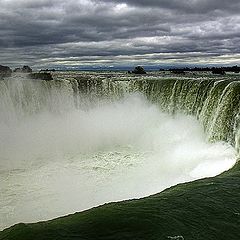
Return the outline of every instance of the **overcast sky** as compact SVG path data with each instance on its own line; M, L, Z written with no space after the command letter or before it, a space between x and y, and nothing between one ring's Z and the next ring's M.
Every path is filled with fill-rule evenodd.
M8 65L14 67L24 64L37 68L64 66L90 66L151 65L198 64L240 64L240 0L234 0L99 0L0 0L0 64Z

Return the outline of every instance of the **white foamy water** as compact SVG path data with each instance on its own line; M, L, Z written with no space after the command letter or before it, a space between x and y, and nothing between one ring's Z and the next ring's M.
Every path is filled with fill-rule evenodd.
M158 107L150 103L141 95L130 95L119 101L106 103L84 111L73 109L65 113L57 114L46 112L41 112L17 121L10 122L2 121L0 127L0 230L19 222L32 222L49 219L87 209L108 202L142 197L153 194L178 183L190 181L199 178L217 175L235 164L235 152L232 147L223 142L212 144L207 143L202 129L194 118L179 115L174 118L161 112Z

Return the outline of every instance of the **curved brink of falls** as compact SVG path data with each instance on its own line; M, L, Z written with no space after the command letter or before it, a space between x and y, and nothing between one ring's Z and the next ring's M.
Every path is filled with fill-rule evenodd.
M61 239L179 239L239 239L240 216L240 170L238 162L233 169L216 177L179 185L152 196L138 200L110 204L77 214L38 224L17 225L0 233L0 239L34 239ZM75 104L82 104L79 100L79 92L86 93L94 98L96 94L104 95L108 98L119 97L126 91L141 91L152 101L159 104L163 110L172 113L180 112L196 116L204 127L210 141L227 141L239 152L240 145L239 114L240 85L239 81L219 80L181 80L173 79L157 81L151 80L123 82L113 81L88 81L76 79L65 83L74 90L74 98Z

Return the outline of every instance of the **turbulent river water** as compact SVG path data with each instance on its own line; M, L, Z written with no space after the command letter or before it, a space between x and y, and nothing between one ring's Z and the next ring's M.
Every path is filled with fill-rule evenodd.
M93 104L87 104L83 96L76 105L76 97L73 90L68 83L60 82L53 83L30 81L22 79L12 79L8 81L0 81L0 88L0 191L0 230L19 222L33 222L49 219L90 208L108 202L144 197L158 192L175 184L205 177L214 176L232 167L236 161L236 152L230 144L220 141L213 143L208 142L203 128L195 117L179 114L171 115L161 111L158 105L149 101L143 94L137 91L133 93L124 93L121 98L111 99L95 99Z

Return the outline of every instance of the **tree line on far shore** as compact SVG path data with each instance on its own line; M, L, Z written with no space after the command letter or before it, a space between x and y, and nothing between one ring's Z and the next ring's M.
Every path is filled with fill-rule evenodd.
M173 72L171 73L180 74L184 74L186 72L212 72L214 74L219 74L223 75L227 72L239 73L240 71L240 67L236 65L237 66L220 67L197 67L191 68L187 67L181 68L175 68L169 69L167 70ZM160 69L160 71L167 71L164 69Z

